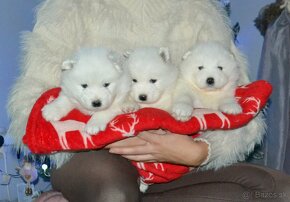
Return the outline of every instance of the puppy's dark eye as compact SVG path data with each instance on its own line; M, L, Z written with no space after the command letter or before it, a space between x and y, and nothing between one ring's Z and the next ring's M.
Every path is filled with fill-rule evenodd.
M111 84L109 83L104 83L103 86L105 87L107 87Z
M202 66L198 66L198 69L201 70L205 67Z
M84 88L87 88L89 86L86 84L82 84L80 85Z
M150 79L150 83L156 83L157 79Z
M136 79L132 79L133 82L136 83L137 83L137 80Z
M223 67L222 66L218 66L219 71L220 70L223 70Z

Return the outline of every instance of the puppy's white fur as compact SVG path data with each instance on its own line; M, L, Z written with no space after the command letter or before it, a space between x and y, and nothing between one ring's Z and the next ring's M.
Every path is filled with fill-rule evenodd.
M215 42L209 42L196 45L193 49L185 54L180 67L180 76L174 98L173 111L173 115L178 119L184 121L190 119L194 114L194 108L204 108L213 110L217 110L228 113L240 113L242 109L235 99L234 92L238 84L239 77L240 77L238 64L231 52L222 45ZM254 148L257 143L261 143L265 130L265 125L263 119L262 114L259 114L247 124L237 129L229 130L218 130L201 132L199 138L203 139L210 144L211 150L208 163L200 169L217 169L245 159ZM209 77L211 81L208 82Z
M238 65L232 53L221 44L217 42L204 42L196 45L184 55L183 60L180 66L180 77L175 94L175 101L176 103L173 108L173 115L179 120L188 120L192 116L193 108L209 108L222 111L223 112L236 114L241 112L241 107L237 102L234 95L236 87L237 87L240 74Z
M174 88L175 88L176 82L178 75L178 70L175 66L171 64L170 60L170 56L168 48L163 47L159 48L155 47L145 47L143 48L138 48L132 51L127 51L125 54L127 60L125 64L125 68L127 68L131 78L132 78L132 85L129 99L127 100L128 104L124 106L123 111L130 112L138 109L139 108L149 107L161 109L169 112L171 111ZM148 185L141 180L140 181L140 191L144 192L148 189Z
M62 67L63 71L61 79L61 93L58 97L42 109L42 113L44 118L49 121L56 121L68 114L71 110L75 108L88 115L92 115L86 126L85 130L90 134L94 134L105 129L108 122L117 115L121 113L121 107L130 89L130 79L128 74L118 63L120 56L116 53L104 48L95 48L93 49L83 49L79 51L73 60L67 60L64 62Z
M168 111L171 109L172 101L173 89L174 89L178 74L178 69L170 63L170 57L168 48L144 47L146 48L138 48L133 51L127 52L128 59L125 65L132 79L132 86L130 94L130 100L138 104L138 106L142 108L146 107L150 107L162 109ZM127 108L126 111L130 111L130 108Z

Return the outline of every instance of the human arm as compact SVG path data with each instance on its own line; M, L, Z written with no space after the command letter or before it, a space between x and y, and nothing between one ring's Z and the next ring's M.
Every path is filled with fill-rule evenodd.
M262 120L262 114L260 114L244 127L232 130L225 131L221 130L217 131L211 131L202 133L198 138L194 139L188 136L182 135L178 135L167 132L164 134L160 135L160 130L157 132L152 131L140 133L138 136L113 143L107 146L110 150L111 153L119 154L130 160L149 162L166 162L185 165L193 167L199 167L200 170L216 169L230 165L239 161L244 161L250 152L252 152L256 144L260 143L265 132L265 126Z
M111 144L107 146L107 147L111 153L119 154L126 158L130 160L146 162L166 162L194 167L197 167L207 160L208 154L208 144L202 141L195 141L192 137L184 135L179 135L164 131L159 130L157 131L149 131L140 133L138 136L119 141Z

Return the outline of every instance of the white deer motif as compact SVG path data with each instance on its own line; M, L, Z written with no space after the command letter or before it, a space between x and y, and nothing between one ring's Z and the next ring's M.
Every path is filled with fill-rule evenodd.
M227 123L227 128L230 128L231 126L229 119L221 112L220 113L219 111L215 113L219 118L222 122L222 124L221 128L224 128L225 127L225 123Z
M153 173L149 172L147 173L149 174L147 178L146 176L146 178L142 177L141 178L143 182L151 180L155 179L154 178L154 177Z
M194 112L193 116L197 119L200 125L200 130L207 130L208 128L207 123L205 119L205 115L210 114L216 114L222 122L222 124L221 128L223 128L225 127L225 123L227 123L227 127L230 128L230 124L231 126L229 119L222 113L216 110L206 109L195 109Z
M121 127L117 127L115 124L119 121L118 120L114 120L110 122L110 124L111 130L115 131L120 132L122 133L123 137L129 137L134 136L135 130L135 126L139 123L139 119L138 119L136 114L132 113L134 114L130 114L127 116L133 120L133 122L132 123L128 123L129 129L127 130L126 131L124 125L121 125Z
M143 193L145 193L148 188L150 184L149 184L144 181L151 181L155 178L154 177L153 173L149 172L149 174L148 172L149 176L145 178L144 177L140 177L139 179L140 181L139 190Z
M249 101L255 102L256 105L255 106L253 105L255 109L256 110L252 110L246 113L246 114L251 115L256 115L259 111L261 103L261 100L257 98L253 97L248 97L242 102L251 102Z
M154 163L155 168L159 170L160 169L162 171L166 170L164 168L164 164L160 163Z
M145 165L143 162L137 162L136 164L139 169L146 170Z
M65 121L52 121L51 123L58 135L61 146L64 149L70 149L70 148L67 141L66 134L67 132L74 131L79 131L80 135L81 134L84 144L87 149L88 145L88 140L94 147L95 145L92 140L92 136L90 134L86 133L84 129L86 124L85 123L73 120L67 120Z

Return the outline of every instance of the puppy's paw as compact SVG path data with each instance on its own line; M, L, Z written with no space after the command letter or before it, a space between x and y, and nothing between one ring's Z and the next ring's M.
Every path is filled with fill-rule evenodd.
M224 104L220 106L220 110L225 113L230 114L238 114L242 112L242 107L237 103L227 103L229 104Z
M91 135L95 135L101 130L96 126L92 126L86 125L85 130L85 132Z
M172 116L176 119L181 121L185 121L189 120L192 116L193 112L193 107L191 105L183 103L178 103L173 106L172 112Z
M61 112L57 107L54 107L54 105L48 104L44 106L41 111L42 111L42 115L45 120L48 121L57 121L61 119L64 115Z
M102 131L104 131L106 128L107 123L97 121L93 120L91 120L86 124L85 129L85 130L88 134L95 135L99 132Z
M121 110L122 108L122 112L127 113L129 113L137 111L139 108L140 110L140 107L137 103L133 102L125 102L127 103L123 103Z

